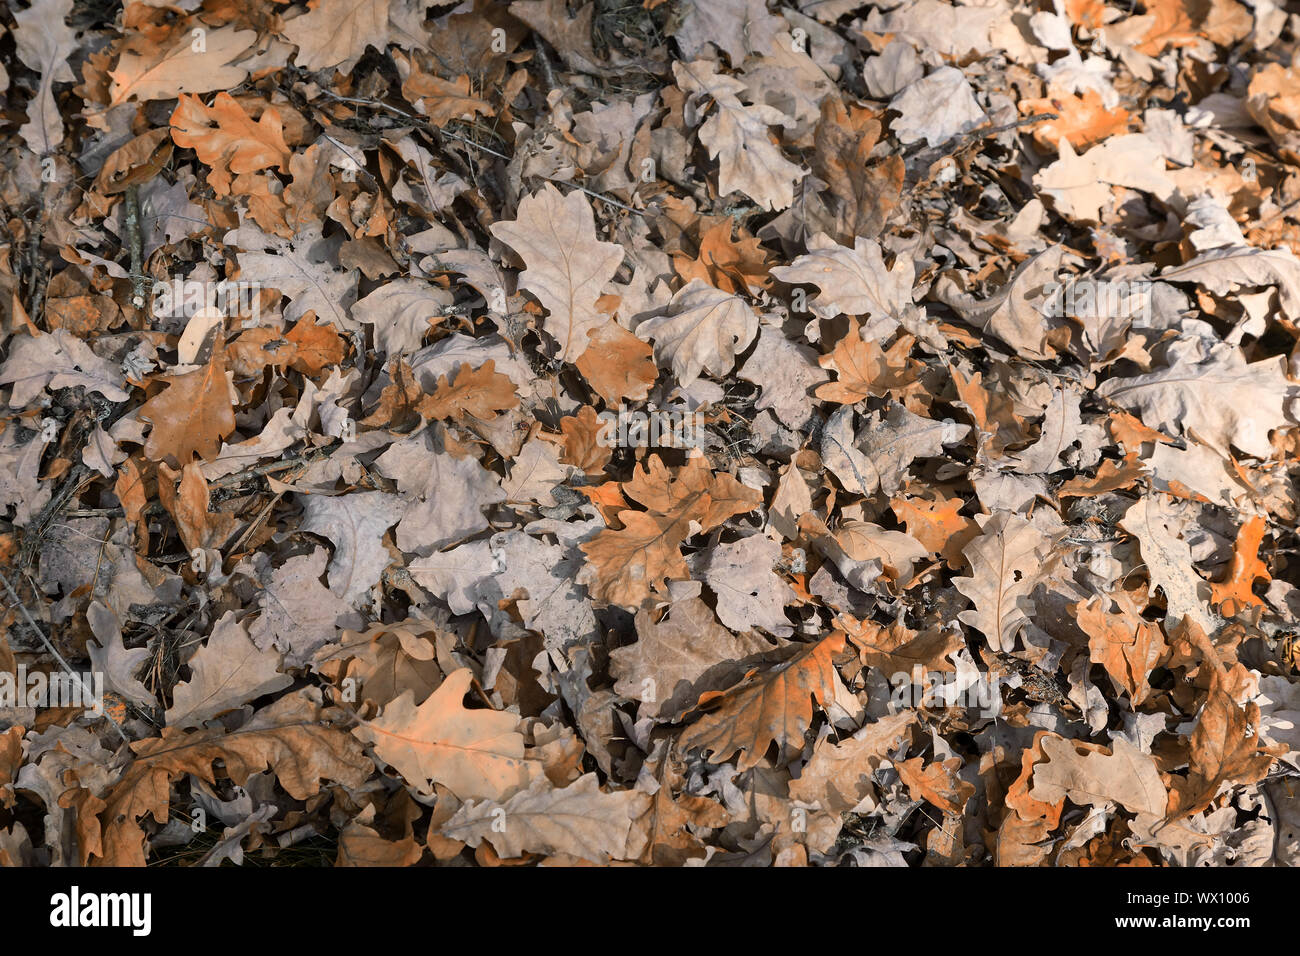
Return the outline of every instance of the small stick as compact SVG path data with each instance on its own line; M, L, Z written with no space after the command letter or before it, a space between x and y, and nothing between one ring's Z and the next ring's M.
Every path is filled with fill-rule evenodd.
M141 213L139 200L138 185L134 184L128 187L125 196L124 224L127 234L131 263L131 275L133 286L133 303L136 308L143 308L145 301L146 283L147 277L144 273L143 239L141 229Z

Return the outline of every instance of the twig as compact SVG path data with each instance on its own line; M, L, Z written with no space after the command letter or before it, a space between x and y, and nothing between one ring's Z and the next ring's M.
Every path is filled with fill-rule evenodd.
M125 195L124 224L127 235L131 264L131 275L133 287L133 303L136 308L143 308L145 301L146 283L147 277L144 273L143 239L141 229L141 214L139 201L138 184L133 184L127 188Z

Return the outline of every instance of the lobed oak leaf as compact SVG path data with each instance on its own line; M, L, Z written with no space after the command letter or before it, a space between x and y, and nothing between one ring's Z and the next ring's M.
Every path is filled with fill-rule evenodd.
M197 95L181 95L170 120L173 139L178 146L194 148L200 160L211 168L207 181L219 195L230 193L232 174L251 173L270 168L288 171L291 154L284 138L280 115L275 107L267 107L256 123L228 93L222 92L215 97L212 107L205 107Z
M332 780L352 789L362 786L374 769L355 737L323 722L319 703L305 693L286 695L257 713L234 732L216 728L187 733L176 727L165 727L160 736L131 744L134 757L98 805L97 820L84 822L98 840L98 850L90 850L108 866L145 866L145 835L138 821L147 814L160 824L169 819L171 783L186 772L212 784L216 782L215 762L222 762L225 775L241 786L251 775L270 768L293 799L305 800L320 792L320 780ZM83 840L83 864L88 855Z
M159 376L169 387L143 404L138 411L138 417L153 424L144 451L147 458L155 461L173 459L182 466L189 464L195 454L205 460L215 458L220 448L220 440L234 431L236 425L226 368L225 350L219 341L208 362L202 368L176 375Z
M954 578L953 585L975 605L974 609L962 611L958 616L960 621L981 631L995 652L1012 651L1018 632L1029 619L1030 596L1047 573L1055 542L1032 523L1009 511L1000 511L990 516L978 516L981 534L963 549L972 572L971 576Z
M597 240L590 202L577 189L565 196L549 182L538 192L524 198L519 204L515 220L494 222L491 235L510 246L524 261L527 268L520 275L520 286L535 296L548 313L543 328L559 344L559 359L574 363L589 346L589 335L608 321L595 304L625 256L621 246Z
M588 346L577 359L576 366L593 389L610 405L630 400L637 401L645 399L658 376L658 370L654 363L652 347L613 320L609 320L588 332Z
M778 110L765 104L745 105L737 95L747 90L745 81L715 72L718 65L703 59L689 63L674 61L673 70L677 85L695 100L706 97L714 100L714 112L700 127L698 140L708 148L710 157L719 161L719 193L724 195L737 191L743 192L768 211L788 208L794 201L794 184L804 176L804 170L785 159L780 150L769 138L768 126L783 123L784 115Z
M234 25L204 30L201 44L186 30L175 42L150 49L144 53L124 51L119 58L116 68L110 72L110 108L137 98L142 101L172 99L184 94L195 94L238 87L248 76L248 69L233 64L258 40L256 30L239 30Z
M1047 735L1038 743L1047 760L1034 766L1029 794L1035 800L1051 804L1065 798L1080 806L1100 806L1112 801L1140 817L1164 818L1169 797L1153 757L1138 750L1123 737L1116 737L1110 751L1098 745Z
M524 737L518 730L518 715L490 710L468 710L461 704L474 676L468 668L460 668L447 675L439 688L417 707L409 690L387 704L379 718L361 724L352 733L374 746L374 751L422 794L432 794L434 783L442 785L462 799L502 800L529 787L532 782L545 780L539 761L526 758Z
M459 365L453 377L446 375L439 377L435 389L416 406L420 414L431 419L460 419L466 415L486 422L495 419L499 412L518 406L519 400L514 384L508 376L495 371L495 361L489 360L478 368L471 368L468 363Z
M1134 709L1145 700L1149 692L1148 678L1152 670L1163 658L1168 651L1159 626L1141 617L1141 609L1128 593L1118 592L1109 597L1095 596L1086 602L1079 602L1071 606L1080 627L1089 637L1089 651L1091 662L1102 665L1120 690L1127 693ZM1109 610L1112 599L1118 608L1115 613Z
M250 638L244 625L236 621L233 612L227 612L216 623L206 643L188 661L192 677L173 688L173 704L166 712L167 727L185 728L201 726L205 721L242 706L255 698L284 688L293 683L293 677L280 671L281 655L273 649L260 650Z
M815 643L804 647L790 660L760 676L756 681L732 689L712 700L716 708L685 729L678 738L677 749L684 753L698 748L716 763L727 761L738 752L737 769L745 770L759 763L773 742L783 754L802 747L805 734L811 725L814 700L825 707L834 698L836 679L832 658L845 648L845 634L834 632Z
M543 778L535 781L531 787L503 800L468 801L442 828L440 834L476 847L486 839L502 858L520 857L526 853L561 854L600 863L633 858L633 823L644 814L652 798L636 790L605 792L600 789L596 773L588 773L567 787L557 788ZM502 816L511 823L503 829L496 823Z

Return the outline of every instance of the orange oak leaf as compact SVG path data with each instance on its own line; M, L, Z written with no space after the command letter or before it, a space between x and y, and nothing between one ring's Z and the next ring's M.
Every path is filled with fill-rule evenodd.
M957 569L965 563L963 548L981 533L977 521L958 514L965 502L960 498L929 500L921 497L893 498L891 505L896 517L905 524L908 534L919 542L932 554L941 556L950 568Z
M1129 593L1117 592L1109 596L1095 596L1087 602L1078 602L1070 607L1080 627L1089 637L1089 651L1092 662L1103 666L1119 689L1127 693L1134 708L1145 699L1150 689L1146 679L1168 650L1158 625L1143 618L1141 605ZM1108 607L1112 599L1118 608L1117 612L1109 612Z
M577 367L597 394L611 405L628 400L643 400L658 377L658 370L653 359L653 347L614 321L610 320L589 332L589 345L576 362Z
M925 766L925 758L919 756L909 760L895 763L894 767L902 781L914 798L923 799L949 815L959 815L967 800L974 794L976 789L974 785L957 777L956 772L961 766L961 758L953 757L942 762L934 761Z
M837 372L837 380L819 386L815 392L817 398L842 404L854 404L868 397L882 397L889 394L899 397L908 387L916 382L921 365L908 357L915 340L911 335L903 335L887 350L882 350L878 341L862 339L856 320L851 319L848 332L830 354L821 356L818 362L822 367Z
M418 411L427 418L436 419L463 418L467 416L484 421L495 419L499 411L509 410L518 404L518 396L509 377L495 371L495 360L490 360L476 369L463 362L450 377L445 374L439 377L433 392L417 405Z
M173 459L182 466L189 463L195 454L206 460L215 457L220 449L220 440L234 431L236 425L227 377L224 347L219 341L208 363L199 369L177 375L160 375L159 380L168 383L168 388L147 401L139 410L139 417L153 424L145 446L145 456L152 460Z
M1272 581L1266 564L1258 556L1259 546L1268 529L1265 519L1256 514L1243 523L1238 532L1229 571L1224 581L1211 584L1213 603L1220 606L1225 616L1233 617L1248 607L1263 607L1264 603L1252 590L1255 580Z
M171 117L172 137L178 146L194 148L201 162L212 168L207 181L219 195L229 194L233 174L251 173L274 167L284 172L289 170L290 151L285 141L280 115L275 107L267 107L256 123L230 95L224 92L217 95L211 108L205 107L198 96L182 95Z
M721 763L738 752L737 769L744 770L757 764L774 742L786 757L789 751L800 749L812 721L814 699L823 706L834 697L836 680L833 658L845 648L845 634L836 631L817 642L803 648L790 660L750 682L731 689L709 701L717 707L683 731L677 742L677 749L683 753L697 748L712 755L712 762Z

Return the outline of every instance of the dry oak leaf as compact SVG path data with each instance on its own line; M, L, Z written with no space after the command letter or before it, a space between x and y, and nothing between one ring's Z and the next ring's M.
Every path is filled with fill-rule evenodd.
M1023 100L1018 104L1022 115L1029 116L1044 113L1057 113L1058 119L1036 123L1032 129L1033 140L1041 149L1054 151L1059 141L1064 137L1076 150L1090 146L1106 138L1126 131L1129 113L1118 105L1111 109L1106 107L1099 92L1095 89L1073 92L1051 89L1048 97Z
M166 727L158 737L130 744L134 758L105 796L97 818L103 833L95 832L94 821L86 821L93 840L83 840L83 860L93 853L109 866L145 866L145 835L137 821L147 813L161 826L169 819L171 782L187 772L215 785L214 761L222 761L225 775L240 786L253 774L271 768L290 797L304 801L320 792L320 780L333 780L349 788L360 788L375 770L355 737L324 722L319 703L306 693L286 695L258 712L234 732L216 728L187 733L176 727Z
M685 7L675 28L669 31L686 57L695 58L711 44L727 54L733 67L740 67L750 53L764 54L770 52L778 34L786 29L784 21L770 13L764 0L688 0L680 6Z
M665 618L656 622L654 610L643 608L637 611L634 621L638 638L636 643L610 651L610 671L615 680L614 691L628 699L640 701L639 715L673 719L694 704L699 695L692 696L693 685L716 666L770 650L772 645L753 633L733 634L720 625L714 612L697 596L672 603Z
M519 204L515 220L494 222L490 230L493 236L510 247L524 260L526 268L519 276L520 287L535 296L548 313L543 324L546 331L559 345L559 360L574 363L589 346L589 334L607 323L607 316L597 308L597 301L624 258L622 246L597 240L591 204L577 189L565 196L549 182L538 192L524 198Z
M138 411L138 417L153 424L144 451L147 458L156 461L171 457L182 466L189 464L196 453L204 460L215 458L220 449L221 439L232 433L236 426L226 365L225 351L219 341L209 361L201 368L177 375L159 376L158 380L168 384L168 388L143 404Z
M865 666L877 668L889 680L899 673L906 675L910 683L914 666L934 672L953 672L957 668L947 657L966 645L960 631L934 628L918 633L910 630L901 622L894 622L886 628L869 620L859 620L846 613L836 617L836 625L844 629L850 642L859 649L861 661Z
M1136 48L1138 52L1154 58L1169 46L1182 47L1195 45L1200 41L1196 30L1203 22L1211 6L1199 0L1152 0L1143 5L1146 13L1133 19L1138 23L1149 26Z
M287 22L281 34L297 47L296 65L307 70L315 71L333 67L347 74L370 45L382 53L386 48L390 33L390 0L319 0L308 13Z
M829 184L828 193L835 198L830 225L836 240L842 243L854 242L859 237L876 239L900 202L905 170L903 159L895 154L872 168L868 162L880 136L881 126L876 113L850 104L847 109L835 96L827 96L820 105L821 116L814 133L815 152L812 161L813 172Z
M891 100L889 109L903 114L891 122L891 130L901 143L909 144L924 138L928 146L935 147L980 125L986 118L965 75L955 67L943 66L910 84Z
M917 711L907 709L865 725L850 738L836 743L830 734L814 743L812 755L801 771L798 779L790 782L790 798L804 804L812 804L829 813L840 814L852 810L871 794L876 784L875 773L880 766L905 740L905 736L917 719Z
M719 803L706 797L694 796L684 791L685 779L673 766L670 740L658 742L638 774L637 789L646 792L653 792L653 799L647 811L633 825L646 835L646 848L639 862L660 866L682 866L687 860L706 856L707 852L697 832L708 829L721 829L730 821L730 815Z
M159 465L158 499L172 516L186 551L191 553L197 548L220 548L238 525L238 520L233 515L209 511L211 498L208 486L198 463L190 462L181 470L179 483L174 486L176 473L163 464Z
M975 372L968 381L957 368L950 366L950 373L958 395L958 404L967 410L977 430L979 451L986 451L991 458L1001 457L1008 446L1026 440L1029 436L1024 422L1015 414L1013 401L1004 389L991 390L982 386L982 372Z
M452 419L463 420L466 416L486 422L495 419L500 412L514 407L520 403L514 384L508 376L495 371L495 360L489 360L478 368L471 368L468 363L460 363L453 376L443 375L438 379L433 392L421 400L416 407L420 414L431 419Z
M1062 457L1071 451L1075 442L1086 436L1080 410L1082 396L1079 391L1067 388L1060 388L1055 390L1045 410L1038 440L1032 445L1006 458L1012 470L1021 474L1047 474L1071 467ZM1101 438L1100 428L1096 437Z
M247 78L249 70L232 64L258 39L256 31L227 26L215 29L203 29L202 43L188 31L184 31L173 44L155 47L147 53L123 52L114 70L110 71L110 108L134 99L143 101L170 99L181 95L233 89Z
M637 608L655 592L662 591L667 580L686 580L690 573L679 551L680 543L690 536L690 518L669 516L628 510L619 512L618 517L623 527L617 530L607 529L580 547L589 560L578 576L578 583L585 584L594 600L629 608Z
M1089 636L1089 655L1092 662L1103 666L1120 691L1127 693L1134 709L1145 700L1149 691L1148 678L1154 667L1164 658L1168 649L1158 625L1141 617L1142 609L1130 594L1118 591L1109 596L1098 595L1085 602L1078 602L1070 606L1080 628ZM1110 612L1109 606L1113 599L1118 611Z
M1204 252L1183 265L1166 269L1160 276L1160 281L1177 282L1192 282L1202 285L1216 295L1225 296L1245 287L1276 285L1283 314L1293 320L1300 319L1300 261L1290 248L1264 249L1242 246L1231 246Z
M274 167L285 173L289 170L290 151L285 141L280 115L275 107L267 107L256 123L228 93L222 92L215 97L212 107L205 107L197 95L181 95L170 119L173 140L178 146L194 148L201 162L212 168L207 180L218 195L229 194L234 174L251 173Z
M900 318L916 310L912 302L914 266L905 256L899 256L891 270L886 268L879 242L858 237L852 248L842 246L820 232L808 241L809 252L796 258L789 266L774 267L771 271L774 277L790 284L813 284L820 290L813 301L814 310L824 318L832 318L839 314L864 315L873 319Z
M121 387L126 383L119 368L94 353L88 344L69 331L58 329L48 334L14 336L9 343L9 353L4 365L0 367L0 385L14 385L8 404L10 408L26 407L44 391L81 386L88 392L97 392L112 402L126 401L130 394Z
M754 296L770 283L766 252L759 238L744 235L738 240L732 241L733 220L727 216L706 229L700 237L699 248L695 259L681 252L673 256L673 268L686 283L698 278L725 292L733 294L748 293Z
M471 93L470 77L463 74L454 80L448 80L434 74L423 72L417 63L403 82L401 88L403 97L421 113L428 117L431 125L441 128L451 121L459 119L471 120L476 115L492 116L493 110L491 104Z
M928 552L919 542L904 532L886 529L873 523L855 519L848 519L841 522L835 530L833 536L834 542L845 557L854 562L879 561L884 574L889 580L905 584L911 580L915 563L924 559Z
M795 183L805 175L802 168L786 160L769 136L768 127L785 123L785 115L774 107L762 104L744 105L737 95L747 89L747 83L734 77L715 73L718 65L704 59L688 63L674 60L673 71L678 87L692 96L688 116L699 114L698 100L707 97L715 101L714 113L699 127L698 140L708 148L710 157L719 161L719 193L724 196L736 191L743 192L766 210L779 211L793 204Z
M249 637L244 625L235 620L234 612L228 611L215 625L207 641L188 662L192 677L174 688L172 705L166 712L167 727L187 728L200 726L207 720L244 705L255 698L284 688L294 682L292 677L280 671L281 655L273 649L259 650Z
M620 529L607 528L579 546L589 559L579 576L579 583L586 584L594 599L629 608L637 607L668 579L685 579L690 575L678 547L692 534L713 529L734 515L753 510L762 503L762 495L725 474L714 475L702 456L691 457L674 478L656 455L622 487L622 491L647 507L649 512L619 511Z
M386 283L355 303L351 309L353 319L373 325L377 345L387 355L416 351L421 347L424 337L437 321L441 321L446 307L452 304L455 297L435 284L419 279L404 278Z
M335 865L345 867L401 867L412 866L420 860L424 851L411 832L399 840L386 840L377 830L359 823L355 817L339 833L338 852Z
M777 636L787 636L792 633L792 628L784 613L785 606L796 601L796 595L787 583L775 573L774 569L781 559L783 549L777 541L763 534L752 534L729 543L717 545L701 556L697 571L715 595L718 619L729 629L740 632L759 628Z
M633 790L602 792L595 772L586 774L565 788L557 788L544 778L536 780L531 787L499 802L490 799L479 802L469 801L441 828L441 835L477 847L485 839L502 858L518 858L526 853L559 854L600 863L636 858L639 848L632 823L644 815L652 800L648 794ZM502 817L508 822L504 829L498 825Z
M68 62L78 46L75 31L66 24L66 18L73 12L73 0L37 0L26 9L16 9L13 14L16 25L14 36L17 57L40 76L39 87L27 106L28 122L19 129L19 134L32 152L43 157L53 152L61 145L64 135L62 116L54 96L53 87L56 82L68 82L76 79Z
M357 270L338 271L329 261L317 261L316 253L321 237L321 223L307 223L291 241L265 232L246 220L238 229L226 233L223 240L227 246L236 249L242 279L277 289L292 301L283 308L286 320L296 321L311 311L341 331L360 327L347 310L355 297Z
M304 659L324 643L333 639L338 627L360 627L361 620L351 606L319 582L329 557L322 545L308 554L294 555L272 572L259 600L261 613L250 626L249 635L258 648L274 647L291 655L291 664Z
M722 763L738 752L737 769L744 771L760 763L771 744L776 743L783 754L783 760L803 746L804 735L812 724L814 699L823 706L835 697L837 677L832 659L845 648L845 635L838 631L802 649L790 660L767 672L751 683L743 684L711 699L716 708L683 731L677 740L677 751L684 753L697 748L711 756L711 763Z
M1063 137L1059 142L1060 158L1034 175L1033 185L1050 198L1057 211L1071 219L1100 223L1103 208L1110 206L1113 185L1148 192L1163 201L1168 199L1176 192L1176 186L1166 173L1164 152L1156 141L1143 134L1113 136L1080 156Z
M644 320L637 326L636 333L639 338L654 341L656 356L660 363L669 362L679 383L684 386L692 384L704 370L720 377L732 372L737 355L745 350L758 333L759 318L743 300L695 279L676 293L669 304L669 313Z
M1185 618L1189 618L1205 633L1214 633L1215 627L1208 605L1212 589L1195 571L1190 544L1180 536L1180 520L1167 496L1152 492L1135 502L1119 522L1119 528L1138 538L1141 558L1146 563L1149 580L1149 593L1154 595L1157 588L1164 592L1166 605L1165 627L1170 633Z
M344 342L331 326L316 324L316 313L309 310L285 335L285 339L295 347L288 367L311 377L318 376L327 366L340 364L345 356Z
M658 375L651 346L612 319L588 332L588 345L576 362L577 368L595 391L610 406L629 400L640 401L646 398Z
M407 514L407 504L401 497L381 492L355 492L338 496L306 495L303 517L299 531L323 535L335 545L335 551L328 570L330 589L347 603L353 605L379 581L391 558L383 543L384 532Z
M909 467L916 458L934 457L943 454L943 445L959 442L971 427L947 421L936 421L913 414L895 401L888 409L874 412L860 433L855 435L852 429L853 406L845 405L835 411L823 429L821 455L825 465L849 492L871 496L878 488L888 495L896 494L906 481Z
M960 291L946 275L935 284L935 295L956 311L969 324L994 335L1014 348L1024 358L1035 360L1051 359L1056 353L1049 341L1047 298L1049 283L1054 282L1059 272L1063 251L1062 246L1054 245L1021 263L1007 282L987 298L979 300Z
M519 718L516 714L491 710L469 710L461 703L474 676L467 667L452 671L433 694L417 707L410 689L386 705L379 718L363 723L352 732L374 746L374 752L422 794L432 794L435 782L444 786L461 799L502 800L544 778L540 761L526 758L524 737L518 730Z
M1272 580L1267 566L1258 556L1259 546L1268 529L1266 520L1262 516L1256 515L1246 520L1238 530L1231 565L1225 580L1211 585L1213 603L1220 606L1225 616L1232 618L1248 607L1262 607L1265 603L1253 593L1253 585L1258 579L1267 582Z
M1230 444L1255 457L1266 460L1274 454L1268 432L1290 425L1283 407L1292 389L1285 373L1285 357L1279 356L1247 364L1240 349L1218 342L1206 348L1200 339L1180 339L1167 348L1168 367L1128 379L1111 379L1101 384L1097 392L1122 406L1139 412L1145 425L1194 438L1208 445L1223 457L1230 457Z
M612 427L609 423L600 419L593 407L583 405L576 415L566 416L560 420L563 450L560 461L578 468L588 475L600 475L613 456L613 442L604 434Z
M961 612L957 619L983 633L993 651L1010 653L1021 628L1030 619L1027 611L1032 609L1030 595L1048 573L1055 542L1037 527L1020 516L1007 511L1000 511L994 514L977 516L982 533L963 549L972 571L972 576L955 578L952 584L976 606Z
M890 504L899 521L903 522L909 535L922 544L930 554L940 556L950 568L957 569L966 563L963 550L979 533L979 527L974 519L962 516L958 513L965 503L962 498L942 498L931 500L919 497L893 498Z
M837 380L819 386L814 393L822 400L849 405L869 397L884 397L887 393L898 399L904 390L918 381L921 364L908 358L915 338L904 334L887 350L882 350L877 340L863 340L855 320L850 320L849 330L831 352L820 357L819 363L823 368L837 372Z
M1212 687L1190 736L1190 753L1189 772L1186 778L1175 777L1172 784L1175 798L1170 817L1182 817L1197 813L1209 806L1224 785L1247 786L1259 782L1267 773L1275 757L1287 750L1285 744L1269 749L1259 735L1260 709L1253 701L1241 709L1221 686Z
M1038 743L1047 760L1034 766L1030 796L1035 800L1050 804L1065 798L1080 806L1099 806L1113 802L1142 817L1164 818L1168 802L1168 795L1153 757L1140 751L1121 736L1114 737L1111 752L1098 745L1047 735Z
M893 765L902 783L906 786L913 797L925 800L948 815L959 816L966 802L976 791L974 784L962 780L956 775L961 765L961 758L953 757L941 762L934 761L925 766L925 758L919 756Z

